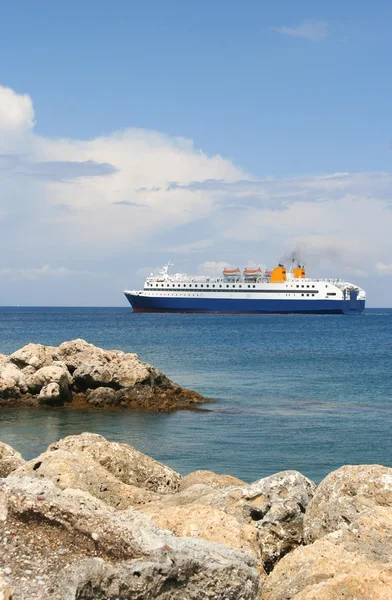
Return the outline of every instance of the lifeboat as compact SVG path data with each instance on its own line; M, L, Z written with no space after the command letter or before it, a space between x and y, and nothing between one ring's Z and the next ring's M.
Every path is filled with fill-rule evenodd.
M228 276L238 275L240 274L240 270L239 268L235 269L227 269L225 268L223 272L224 275L230 275Z
M246 275L250 275L254 276L262 273L260 268L256 269L249 269L245 268L244 270L244 274Z
M241 273L239 268L235 269L226 269L226 267L223 271L223 275L225 278L234 279L240 277Z
M244 271L244 279L248 281L250 280L254 280L255 282L260 276L261 278L261 270L260 268L256 269L251 269L245 268Z

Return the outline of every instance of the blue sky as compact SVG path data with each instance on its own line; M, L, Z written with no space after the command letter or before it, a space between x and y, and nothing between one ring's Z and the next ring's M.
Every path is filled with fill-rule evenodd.
M2 5L0 24L0 174L0 304L122 304L121 290L124 285L139 285L145 273L170 258L183 270L219 269L222 264L272 264L294 249L299 250L313 275L338 275L358 282L369 291L369 305L392 305L392 245L389 241L392 140L390 111L392 86L390 62L392 3L381 0L377 2L251 1L144 1L24 2L16 0Z

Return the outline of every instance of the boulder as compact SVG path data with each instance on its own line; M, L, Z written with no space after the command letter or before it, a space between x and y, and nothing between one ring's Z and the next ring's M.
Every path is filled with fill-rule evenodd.
M230 475L222 474L217 474L211 471L205 470L199 470L190 473L183 478L180 484L179 491L183 491L194 485L199 484L207 485L212 488L224 488L232 486L243 486L248 485L243 481Z
M25 461L19 452L18 452L8 445L3 442L0 442L0 478L7 477L10 473L14 471L19 467L26 463Z
M207 600L256 600L259 595L260 583L256 574L246 563L232 553L224 553L222 546L211 553L197 549L190 544L179 551L166 546L150 554L149 558L124 562L114 566L100 559L88 559L81 564L71 565L60 574L60 589L64 590L63 600L95 600L99 598L107 600Z
M305 541L309 543L320 538L325 535L342 527L350 525L362 511L375 506L387 506L392 507L392 468L376 465L359 465L357 466L345 466L329 474L319 485L313 498L306 511L304 522Z
M132 509L117 511L86 492L73 489L62 490L50 480L11 476L0 482L0 489L7 496L8 516L3 528L12 530L13 539L2 549L4 562L12 559L13 570L17 573L25 569L27 555L29 572L32 580L38 574L45 577L45 586L42 588L43 596L48 599L209 599L257 600L261 583L255 560L251 555L200 539L174 537L169 531L159 530L148 517ZM36 581L30 581L30 575L19 577L16 574L13 583L19 598L35 598Z
M296 471L285 471L260 480L249 485L218 489L200 484L194 485L179 493L152 503L147 507L140 508L146 513L153 514L174 507L186 506L195 504L212 507L235 519L240 524L251 524L256 532L263 566L268 573L280 558L303 542L303 519L306 508L313 495L315 488L314 483Z
M58 362L56 365L43 367L39 369L32 375L28 377L27 384L31 392L37 393L45 386L51 383L57 383L63 395L67 396L69 393L69 385L72 379L64 363Z
M107 387L99 387L95 389L87 390L86 399L88 403L92 406L101 408L105 406L115 406L118 404L117 399L117 392L111 388Z
M388 598L387 591L392 582L392 510L384 507L375 507L365 511L350 525L327 535L308 546L298 548L280 561L266 580L262 596L262 600L290 600L291 598L307 600L332 600L339 597L350 599L362 598L371 599Z
M15 365L7 360L0 367L0 398L6 399L10 398L16 398L27 391L27 387L25 374Z
M52 365L53 361L58 359L57 347L46 346L39 344L30 343L10 355L10 361L19 367L22 368L29 366L33 367L36 370L46 366Z
M364 599L369 600L386 600L391 597L392 573L392 565L372 562L358 555L350 553L324 538L305 548L298 548L281 560L266 580L261 596L261 600L334 600L338 598L344 598L348 600Z
M13 472L13 477L23 477L27 475L32 477L50 479L61 489L71 488L85 491L104 502L108 505L117 509L123 509L134 504L147 503L160 497L148 490L143 490L134 486L125 484L114 476L91 457L76 452L72 453L64 450L57 450L43 453L35 459L26 463Z
M122 482L128 485L132 485L161 494L172 494L178 490L181 479L181 475L165 465L138 451L130 445L109 441L97 434L84 433L79 435L69 436L49 446L48 452L62 450L91 458Z
M243 551L251 553L258 559L260 558L260 551L255 528L248 524L240 524L235 518L209 506L193 504L184 506L162 509L152 506L150 510L146 506L139 509L149 515L158 528L170 530L178 537L196 537L219 543Z
M81 339L77 339L71 341L63 342L58 348L58 354L61 360L65 362L69 371L73 373L77 368L86 364L90 364L105 365L113 359L124 355L124 353L120 351L108 351L100 348Z
M63 397L62 392L58 383L50 383L43 386L39 394L38 399L38 404L44 404L54 406L63 404Z

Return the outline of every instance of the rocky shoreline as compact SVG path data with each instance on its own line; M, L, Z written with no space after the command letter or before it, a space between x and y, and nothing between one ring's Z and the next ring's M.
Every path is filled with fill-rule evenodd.
M175 383L155 367L141 361L136 354L99 348L81 339L61 343L58 347L46 346L39 344L29 344L8 356L0 354L0 407L41 406L106 409L137 409L167 412L184 409L200 409L199 404L212 401L193 391L185 389Z
M378 465L345 466L329 474L318 486L297 471L284 471L249 484L234 477L206 471L196 471L184 477L126 444L113 443L96 434L84 433L59 440L38 457L27 462L10 446L0 442L0 599L5 600L185 600L381 600L392 598L392 469Z

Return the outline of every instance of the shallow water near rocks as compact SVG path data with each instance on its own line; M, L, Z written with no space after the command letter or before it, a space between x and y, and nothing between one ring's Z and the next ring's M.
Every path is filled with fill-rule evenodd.
M99 346L137 352L141 358L159 368L178 383L215 399L217 403L204 406L213 412L184 411L168 414L133 411L126 412L62 409L0 409L0 439L16 448L29 460L57 439L86 431L96 432L114 441L127 442L184 474L197 468L229 473L249 482L285 469L296 469L317 482L332 470L344 464L377 463L392 467L392 309L369 309L361 316L302 316L136 314L127 308L0 308L0 353L9 353L30 342L57 345L63 341L80 337Z

